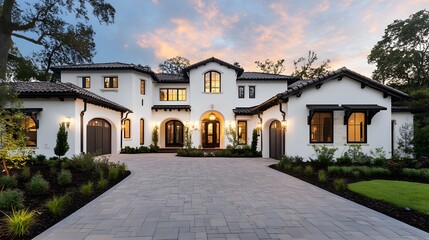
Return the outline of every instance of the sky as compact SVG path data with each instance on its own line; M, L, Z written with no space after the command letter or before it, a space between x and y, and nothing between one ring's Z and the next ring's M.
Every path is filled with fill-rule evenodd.
M429 0L223 0L105 0L112 4L116 10L115 23L110 25L101 25L94 19L90 21L95 31L96 54L93 61L97 63L117 61L151 66L153 70L158 71L158 64L169 58L180 56L190 59L191 64L213 56L230 63L237 62L247 71L258 71L255 61L285 59L286 69L285 74L293 73L293 61L308 54L310 50L317 54L320 62L327 59L331 60L330 69L334 70L344 66L369 77L376 66L367 64L367 58L372 48L381 38L386 27L396 19L406 19L412 14L423 9L429 9Z

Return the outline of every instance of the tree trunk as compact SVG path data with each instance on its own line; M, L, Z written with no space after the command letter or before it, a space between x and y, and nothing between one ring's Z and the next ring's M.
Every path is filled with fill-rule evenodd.
M9 51L12 45L11 33L7 33L7 30L5 31L0 27L0 75L0 81L6 79L6 74L8 57Z
M4 170L5 170L7 176L10 176L10 173L6 163L6 159L4 157L2 160Z

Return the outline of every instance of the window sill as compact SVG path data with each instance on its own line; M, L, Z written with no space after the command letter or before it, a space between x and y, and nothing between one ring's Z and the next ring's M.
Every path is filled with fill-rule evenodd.
M118 92L118 89L116 88L111 88L113 89L109 88L104 88L99 90L102 92Z
M201 92L204 94L223 94L223 92L216 93L212 92Z
M309 146L315 146L313 145L320 146L324 146L322 145L329 146L334 146L334 143L310 143L306 145Z
M130 138L123 138L124 141L132 141L132 139Z

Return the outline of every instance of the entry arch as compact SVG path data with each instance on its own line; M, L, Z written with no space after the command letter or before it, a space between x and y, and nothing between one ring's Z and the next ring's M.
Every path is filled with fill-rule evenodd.
M272 158L276 159L280 159L281 156L284 155L284 133L281 124L281 122L277 120L274 120L270 123L269 128L269 157Z
M87 127L87 153L111 154L112 144L111 129L112 129L111 125L107 120L100 118L94 118L88 122Z

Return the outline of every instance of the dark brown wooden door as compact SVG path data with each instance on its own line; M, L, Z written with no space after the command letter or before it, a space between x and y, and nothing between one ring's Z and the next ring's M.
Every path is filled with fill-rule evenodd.
M87 152L90 153L111 154L111 126L106 120L97 118L90 121L87 126Z
M203 129L204 127L203 136L203 148L213 148L220 147L220 125L219 121L208 121L203 123Z
M284 153L284 136L281 125L280 121L274 120L270 125L269 139L270 139L269 143L270 151L270 155L268 155L272 158L279 159Z

